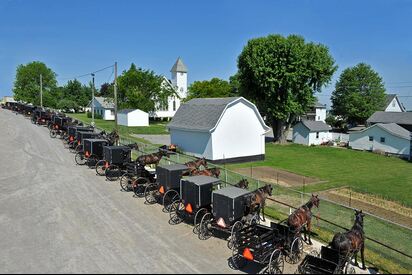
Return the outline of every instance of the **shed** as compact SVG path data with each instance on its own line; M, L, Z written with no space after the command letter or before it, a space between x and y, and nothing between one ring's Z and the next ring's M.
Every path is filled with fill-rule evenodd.
M400 156L404 158L410 158L411 150L411 132L400 126L394 123L390 123L386 124L382 123L377 123L361 131L350 133L349 145L352 149L370 151L380 151L388 154Z
M130 127L143 126L149 126L149 114L141 110L137 109L126 109L119 111L117 116L118 120L118 124L121 125Z
M104 120L115 120L114 111L114 104L111 99L102 97L94 97L94 100L91 101L89 105L91 107L93 103L94 105L94 112L97 114L101 115Z
M293 143L301 144L310 146L311 145L319 145L332 139L332 135L328 132L333 128L327 124L322 121L313 121L305 120L297 123L293 128Z
M170 131L171 139L171 143L175 144L185 152L198 157L204 157L208 160L216 163L249 161L254 160L260 160L264 159L265 151L265 133L269 131L269 127L265 125L264 121L255 105L249 101L242 97L232 97L228 98L200 98L191 100L180 107L171 121L167 126Z

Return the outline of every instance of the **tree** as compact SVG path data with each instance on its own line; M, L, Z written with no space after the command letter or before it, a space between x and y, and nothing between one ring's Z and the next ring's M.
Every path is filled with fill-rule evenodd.
M55 73L43 63L38 61L34 61L25 65L20 65L17 67L13 90L15 99L34 104L35 105L40 105L40 75L42 75L43 93L43 99L47 98L50 100L48 101L43 100L44 106L51 107L49 104L54 104L52 99L53 97L53 92L56 87L57 82Z
M129 70L123 72L117 79L118 89L118 103L121 108L137 108L147 112L153 111L160 105L166 105L169 96L177 96L176 91L169 85L165 85L163 77L155 74L153 71L137 68L133 63L129 69Z
M379 74L373 70L371 66L364 63L360 63L354 67L348 68L343 71L336 85L331 97L332 105L332 113L343 118L348 124L365 124L366 121L374 112L382 109L385 102L385 90L383 81Z
M189 86L188 91L188 95L186 99L187 100L194 98L210 98L223 97L227 97L232 96L233 88L229 82L218 78L213 78L210 80L200 81L196 81Z
M102 84L100 89L98 93L100 97L108 97L113 98L114 96L114 87L113 83L106 83Z
M315 101L314 92L320 92L322 87L330 82L331 78L337 67L326 46L321 44L307 43L301 36L293 35L286 37L279 35L270 35L265 37L249 40L238 58L238 72L239 90L242 95L255 103L266 120L273 128L275 142L286 143L286 132L298 116L304 113Z

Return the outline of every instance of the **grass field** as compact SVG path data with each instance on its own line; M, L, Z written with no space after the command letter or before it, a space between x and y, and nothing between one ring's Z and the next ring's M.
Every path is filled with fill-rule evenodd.
M150 126L144 127L133 127L119 126L119 131L122 136L130 138L132 134L146 134L155 135L168 134L166 127L167 122L158 122L150 121ZM112 131L115 125L114 121L107 121L100 119L95 119L96 127L103 129L107 131ZM92 120L84 113L73 114L71 113L67 115L75 118L88 124L90 124Z
M363 152L351 150L325 147L310 147L293 144L287 145L277 145L269 143L266 146L266 160L257 162L232 165L227 166L228 169L254 166L269 166L279 168L306 176L318 178L327 182L310 186L306 186L306 192L312 192L344 186L351 186L355 191L374 194L390 200L399 202L409 207L412 207L412 192L410 192L412 185L412 163L396 158L383 156L367 152Z

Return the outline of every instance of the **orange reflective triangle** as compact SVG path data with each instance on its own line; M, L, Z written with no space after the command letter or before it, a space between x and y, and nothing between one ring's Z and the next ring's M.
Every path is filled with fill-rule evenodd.
M74 139L71 135L69 139L71 141L71 143Z
M193 211L192 207L190 203L189 202L185 208L186 211L191 214L193 213Z
M109 162L105 162L105 166L104 166L106 169L109 168Z
M82 142L78 141L78 145L82 144L80 143Z
M163 194L165 193L164 188L162 185L159 190L160 193Z
M85 154L86 157L89 157L90 155L88 151L86 151Z
M226 225L223 218L220 218L217 223L217 225L223 228L226 228Z
M246 260L253 261L254 259L253 255L250 250L249 248L245 248L243 252L243 256Z

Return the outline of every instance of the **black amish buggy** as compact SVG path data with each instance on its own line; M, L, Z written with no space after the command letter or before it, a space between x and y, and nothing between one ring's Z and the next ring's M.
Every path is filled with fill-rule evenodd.
M125 172L121 177L120 181L120 185L123 191L128 192L133 191L136 197L143 197L146 186L152 183L156 182L156 170L149 170L142 164L136 161L132 161L126 164L126 168Z
M108 140L102 139L84 139L83 142L83 150L82 152L78 152L75 157L75 160L78 165L82 165L86 164L90 167L95 167L95 166L99 160L103 159L103 148L109 144Z
M88 132L94 132L94 128L89 126L90 127L86 126L70 125L72 126L68 126L67 130L68 134L68 141L69 143L73 143L75 140L77 131Z
M103 149L103 157L96 165L96 173L101 176L105 176L110 181L114 181L119 179L125 172L127 168L127 164L131 163L131 156L132 148L128 146L105 146Z
M83 140L86 139L99 139L100 137L100 133L91 132L87 131L76 131L76 136L75 141L76 145L74 151L75 153L82 152L84 151L84 147Z
M173 201L169 209L169 215L170 217L169 224L178 224L184 221L188 221L193 222L194 226L195 226L194 233L198 235L198 224L200 220L206 213L211 212L212 198L212 193L214 189L220 187L221 181L215 177L205 176L192 176L188 177L183 177L180 182L180 195L177 199Z
M212 196L212 211L205 214L201 219L198 231L199 239L204 240L208 239L213 236L220 235L229 236L228 241L228 247L232 248L234 240L236 240L237 232L245 226L245 225L253 223L258 223L260 219L257 213L250 208L251 197L254 192L237 187L232 186L213 191Z
M355 270L351 263L352 255L343 255L336 250L322 245L321 250L319 255L306 255L305 257L298 267L297 271L301 274L355 274Z
M145 188L144 195L147 204L162 203L164 212L168 212L168 209L172 202L179 198L180 186L180 181L184 172L189 168L185 165L179 164L172 164L170 165L158 165L156 168L156 175L157 179L156 182L148 184Z
M283 274L285 256L287 261L294 264L299 261L303 252L303 243L301 237L292 232L287 225L279 223L271 223L270 227L258 224L252 224L241 229L236 236L236 240L232 248L232 254L231 263L234 267L239 269L242 268L249 263L256 263L265 269L263 273L274 274Z

